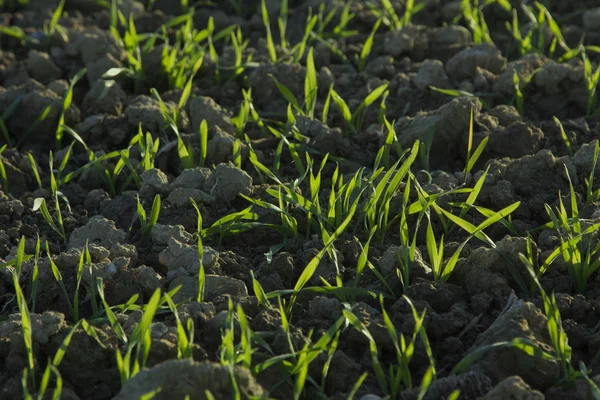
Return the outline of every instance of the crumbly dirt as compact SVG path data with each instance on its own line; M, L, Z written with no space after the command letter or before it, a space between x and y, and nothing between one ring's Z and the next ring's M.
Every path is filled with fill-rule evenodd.
M78 327L59 367L65 399L137 399L164 381L164 387L204 399L207 388L218 398L231 398L230 373L236 375L244 397L293 398L293 383L268 370L253 374L241 364L232 371L220 364L221 332L232 323L239 338L239 321L228 321L228 303L241 306L253 331L259 332L271 353L262 347L252 356L255 363L316 342L350 306L374 338L384 369L397 362L379 299L367 295L339 297L310 290L298 294L287 338L276 301L268 308L254 295L253 275L266 292L290 290L324 245L299 206L288 211L298 222L298 237L283 239L281 234L264 226L223 236L216 230L205 238L202 259L207 281L202 303L197 303L199 262L197 212L188 199L197 202L204 228L251 205L247 198L272 202L277 185L251 163L252 151L268 168L276 162L280 140L250 120L243 129L247 140L238 141L233 118L239 114L245 91L252 89L253 108L271 125L287 129L287 101L272 78L287 86L303 107L306 55L298 62L270 62L258 0L218 1L209 6L198 5L190 21L200 32L212 17L216 32L236 24L247 44L242 57L252 54L251 64L237 77L229 77L236 56L230 42L215 41L222 75L208 53L194 78L189 100L174 122L184 144L194 153L194 165L184 170L178 154L177 138L150 89L156 89L170 114L177 106L184 89L173 87L161 63L163 38L143 58L144 76L141 80L103 74L129 65L126 53L110 32L111 11L91 0L67 0L57 31L48 36L48 22L60 1L32 0L11 10L9 0L0 12L0 25L38 40L25 42L0 30L0 158L7 180L0 183L0 265L15 258L20 238L25 237L25 254L34 254L38 237L42 246L39 261L26 260L18 277L32 313L34 356L38 378L75 323L71 309L81 256L86 263L79 295L79 318L87 318L96 337ZM525 291L513 271L530 286L531 280L518 255L527 253L528 233L540 264L561 242L555 229L535 229L550 222L545 206L571 208L570 178L581 218L591 224L600 221L600 202L586 201L586 184L594 166L594 149L600 137L600 108L590 109L582 56L559 62L565 51L559 43L551 46L552 33L548 26L532 35L532 44L546 39L541 49L522 54L506 26L513 16L496 3L483 9L493 44L479 44L460 13L460 1L428 0L409 25L395 32L383 23L374 36L373 47L362 71L355 62L376 20L368 4L381 8L380 1L353 1L351 6L350 36L328 35L328 45L311 39L318 84L315 119L296 114L297 133L307 139L297 150L303 163L308 148L317 169L326 153L330 160L322 172L321 201L325 210L335 166L349 179L362 166L370 172L388 132L381 124L378 101L366 110L360 128L353 133L332 100L327 120L320 120L330 84L353 111L379 85L388 83L385 116L395 129L399 146L408 150L416 140L432 142L427 158L419 156L411 169L427 194L474 186L485 170L489 171L475 206L496 211L520 201L520 207L511 215L512 229L498 223L485 230L495 247L470 239L448 282L434 282L424 224L418 233L410 283L401 284L399 255L411 250L400 243L398 220L381 240L371 242L368 259L387 284L365 267L359 287L385 294L384 307L399 334L412 335L415 320L405 294L420 312L426 311L424 322L438 373L424 399L447 398L458 388L462 399L595 398L585 380L562 386L563 372L558 361L532 357L511 347L492 350L458 376L449 373L472 349L522 337L550 354L553 350L539 291ZM157 288L164 292L182 286L172 300L179 303L179 320L193 320L194 340L190 348L194 361L178 360L176 321L172 313L159 313L153 321L148 368L122 386L115 353L126 349L103 313L95 310L91 278L102 278L105 301L112 306L128 304L131 310L117 315L127 334L132 334L142 315L135 308L148 302ZM565 260L559 257L539 280L547 293L554 293L572 352L572 366L586 365L593 380L600 381L600 276L594 272L582 292L573 283ZM369 372L355 398L378 399L384 396L373 371L368 339L350 326L343 329L323 383L324 354L314 359L310 367L304 398L346 398L362 373ZM28 366L11 268L0 269L0 399L23 399L21 376ZM586 45L593 72L598 68L600 39L600 3L596 0L546 2L570 49ZM306 286L354 285L362 248L369 236L361 221L353 223L334 244L338 265L325 256ZM161 142L154 166L143 172L138 144L131 145L129 154L140 179L127 181L128 165L110 186L103 169L113 172L117 159L104 160L80 173L92 153L97 157L127 149L140 128ZM184 12L177 1L157 0L150 12L143 1L123 0L118 9L140 34L161 33L161 26ZM290 43L301 41L310 9L314 15L322 4L324 15L338 7L329 29L339 21L344 0L290 1L287 26ZM51 149L55 175L64 157L70 156L61 174L76 173L72 181L59 186L65 241L34 208L34 199L45 198L52 216L55 212L49 167ZM405 388L396 399L416 399L420 382L430 364L425 347L418 340L410 366L414 388ZM163 199L156 227L145 233L136 214L138 198L149 216L155 195ZM284 146L277 175L286 184L299 177L294 158ZM471 122L473 150L487 137L487 145L470 173L464 174ZM446 258L468 237L462 229L452 228L444 238ZM279 55L286 55L278 40L279 1L266 1ZM253 206L259 222L282 225L277 211ZM196 162L203 146L198 134L205 119L209 130L204 168ZM536 8L528 0L509 0L527 33L525 6ZM71 104L63 112L64 98L75 75L85 67L87 72L73 87ZM77 132L87 149L66 131L60 144L55 137L60 122ZM402 208L403 183L392 200L390 213L396 215ZM467 197L455 193L438 201L444 208ZM471 210L464 218L476 226L485 218ZM474 93L456 98L430 87ZM27 155L35 159L41 182L40 188ZM391 1L401 18L406 1ZM442 220L431 213L436 232L442 232ZM517 100L514 77L519 77L522 105ZM309 195L308 178L296 190ZM169 386L183 375L187 387ZM177 27L165 29L173 44Z

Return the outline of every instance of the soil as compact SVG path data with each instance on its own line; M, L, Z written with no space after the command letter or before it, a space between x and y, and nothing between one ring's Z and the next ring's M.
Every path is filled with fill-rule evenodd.
M260 332L273 354L259 348L252 359L290 353L290 340L297 351L306 343L314 344L349 306L375 338L384 367L396 362L394 344L388 335L379 299L360 295L350 304L326 293L301 292L295 302L289 341L277 307L265 307L253 293L253 274L266 292L292 289L308 263L324 247L320 236L307 235L307 216L301 209L290 210L298 222L299 237L283 241L281 233L261 227L229 236L211 235L204 240L203 266L207 275L203 303L195 302L198 289L197 213L188 198L196 200L206 229L223 217L246 209L251 203L240 195L271 201L268 190L276 187L249 161L250 145L265 166L273 165L279 141L251 121L245 129L248 141L240 144L241 169L234 166L236 137L232 116L238 116L244 91L251 88L254 107L269 123L286 122L287 104L270 75L303 99L306 56L298 63L270 63L259 4L253 0L242 0L239 14L227 0L196 6L192 25L201 31L212 16L216 32L235 24L249 41L243 58L252 53L252 65L234 79L215 79L215 64L208 54L193 81L191 96L177 121L182 140L199 154L201 120L208 121L207 168L182 168L172 128L165 124L159 101L149 91L154 87L169 107L175 108L183 91L170 85L161 65L161 40L144 61L145 80L139 83L120 74L108 87L102 74L128 65L126 53L110 34L111 11L91 0L67 0L59 31L48 37L45 28L59 2L55 0L33 0L0 13L0 27L19 28L37 43L0 33L0 143L7 184L0 193L0 264L14 259L21 236L25 238L25 254L34 254L38 236L42 250L35 270L33 258L25 263L18 279L32 310L33 350L39 376L75 323L48 256L56 264L71 299L77 287L79 259L88 242L92 267L82 278L103 277L104 296L109 305L146 304L156 289L167 290L182 287L172 300L180 302L179 319L194 322L193 361L178 362L176 320L170 312L155 315L147 368L122 386L115 354L124 348L105 316L94 312L90 286L81 286L79 317L88 319L97 338L78 327L59 367L63 382L63 399L134 399L155 388L154 381L164 382L165 391L183 396L186 390L210 389L216 398L231 398L230 370L219 363L222 328L226 326L228 302L241 306L254 332ZM521 206L511 215L514 231L498 223L485 231L497 248L470 240L448 282L434 282L423 229L420 233L410 280L404 288L397 276L401 248L397 223L369 252L369 261L387 280L388 288L369 270L361 278L361 287L388 294L383 303L396 330L412 336L414 319L404 293L425 316L424 323L438 374L424 398L441 400L459 388L461 399L492 399L595 398L585 380L563 385L560 364L508 348L493 350L459 376L449 373L472 349L524 337L549 352L553 351L540 294L523 291L510 266L530 283L518 253L527 253L527 232L531 238L536 259L542 260L561 244L555 229L535 230L550 221L544 205L571 207L569 176L573 183L581 218L600 221L600 202L586 202L586 182L592 170L595 141L600 140L600 113L589 113L583 58L559 62L565 51L559 45L549 58L549 39L541 53L522 54L504 25L513 19L498 3L483 9L493 44L479 44L460 15L460 1L430 0L398 33L381 24L363 71L354 64L376 20L365 0L352 3L351 36L328 38L335 51L312 40L319 87L316 115L320 118L331 83L352 110L379 85L388 83L386 118L395 125L398 142L403 149L435 132L427 163L419 156L412 170L429 194L472 186L488 167L488 175L475 205L497 211L518 201ZM66 240L62 239L34 208L34 199L45 198L54 216L49 156L52 150L55 174L73 139L67 132L58 146L55 133L60 120L77 132L97 157L127 148L140 127L161 142L154 169L139 173L141 182L125 184L127 166L111 189L100 170L90 168L60 188ZM600 383L600 276L593 273L584 291L578 291L560 257L541 278L542 288L555 295L572 352L572 366L586 365L594 382ZM297 114L296 127L307 140L317 167L325 154L340 161L340 172L350 178L361 166L371 170L388 133L379 121L378 101L366 111L361 129L353 135L333 104L326 124ZM374 375L367 337L350 327L342 331L321 391L307 383L303 398L346 398L362 373L369 372L355 397L367 400L385 396ZM23 399L22 377L27 361L11 268L0 269L0 399ZM597 0L546 2L569 47L600 46L600 6ZM360 221L335 242L338 266L326 256L306 286L354 282L361 249L368 237ZM184 12L177 1L157 0L150 12L142 1L124 0L118 7L141 35L160 31L161 26ZM293 398L293 386L268 370L256 375L239 365L234 373L246 397ZM344 1L290 1L287 25L290 43L301 40L309 11L323 5L325 15ZM395 398L415 399L430 362L424 345L418 341L410 367L414 389L407 388ZM149 215L156 194L163 199L156 227L146 236L136 214L138 197ZM472 171L465 175L471 115L473 119L473 149L487 136L488 144ZM88 151L77 141L62 174L76 171L90 161ZM284 150L278 177L288 184L299 177L293 158ZM467 234L456 228L444 238L446 255L451 255ZM142 314L131 310L117 316L130 335ZM231 65L235 56L231 45L215 42L223 66ZM320 385L325 358L320 356L310 364L309 376ZM281 224L278 213L254 206L260 222ZM83 67L87 74L74 85L72 104L62 113L70 82ZM330 163L322 171L322 189L330 187L336 164ZM516 108L514 73L520 78L523 97L522 114ZM468 92L477 95L456 97L432 90L431 86ZM267 1L272 27L276 27L279 1ZM527 0L509 0L523 22ZM129 155L139 169L141 156L136 143ZM38 164L42 187L37 183L28 155ZM592 70L596 71L600 55L589 51ZM476 226L484 218L471 211L466 217ZM392 205L396 214L402 205L401 190ZM391 1L401 16L405 1ZM112 172L115 165L113 158L101 164ZM297 190L310 193L307 179ZM330 192L324 189L321 198L325 207ZM458 195L439 203L465 200ZM175 27L165 32L174 41ZM179 378L188 386L172 385ZM442 223L434 218L437 233Z

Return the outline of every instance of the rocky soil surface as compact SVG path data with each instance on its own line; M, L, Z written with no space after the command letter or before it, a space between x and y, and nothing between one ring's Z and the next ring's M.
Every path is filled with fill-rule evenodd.
M600 3L596 0L569 1L325 0L254 1L90 0L0 0L0 351L0 400L57 394L63 399L208 399L241 398L314 399L600 399L600 365L600 205L598 147L600 136L600 103L596 94L600 73Z

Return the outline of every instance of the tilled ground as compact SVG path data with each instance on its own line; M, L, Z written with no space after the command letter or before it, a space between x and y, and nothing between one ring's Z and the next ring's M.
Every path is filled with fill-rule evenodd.
M220 399L234 396L233 374L242 398L349 398L357 381L356 398L442 399L457 395L462 399L598 398L600 337L600 295L598 231L600 200L593 172L600 172L594 154L600 135L600 105L595 95L600 47L600 10L598 1L545 2L546 9L527 1L486 2L470 21L463 1L428 0L402 27L406 1L393 1L399 26L380 1L299 1L289 0L285 44L281 43L278 26L281 1L265 2L275 45L272 55L259 2L249 0L196 4L193 13L171 0L114 2L117 12L106 2L67 0L61 15L52 23L58 0L30 0L27 5L4 1L0 21L0 264L0 319L0 399L15 399L39 390L44 368L52 360L58 366L49 383L53 391L60 373L63 399L137 399L161 387L155 398L206 398L205 389ZM392 164L407 160L412 147L414 161L388 199L385 230L363 213ZM142 306L176 287L177 319L164 298L145 339ZM444 247L444 264L462 246L454 271L442 280L436 273L429 233ZM355 175L366 191L332 211L330 198ZM125 354L133 341L132 356L145 359L145 369L127 380L115 354ZM314 60L317 91L312 111L304 85ZM365 110L346 122L342 104L354 112L371 93L379 94ZM509 210L478 234L467 232L501 210ZM146 227L139 216L143 207L148 222L159 197L157 225ZM295 50L315 15L305 52ZM406 359L411 362L396 383L390 377ZM539 289L523 262L529 256L537 273ZM21 297L26 299L32 333L28 336ZM567 335L569 348L558 354L559 333ZM200 264L205 274L203 298L198 302ZM539 288L556 299L550 313ZM339 228L356 201L356 210L345 229ZM398 349L400 332L414 348ZM302 363L307 362L308 380L300 387ZM423 397L419 397L421 382L434 377ZM381 362L385 385L378 376L374 358ZM313 188L318 180L321 190L315 207ZM462 365L458 362L475 353L481 356ZM29 258L20 262L19 242ZM373 31L370 53L363 50ZM298 203L295 192L312 203ZM328 234L336 239L325 251ZM409 243L402 229L405 214ZM484 139L475 163L469 163ZM548 320L561 323L553 332Z

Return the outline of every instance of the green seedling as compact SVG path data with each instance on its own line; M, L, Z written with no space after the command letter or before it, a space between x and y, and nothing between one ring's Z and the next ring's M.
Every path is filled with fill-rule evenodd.
M93 265L90 252L89 251L89 246L86 240L85 254L86 260L86 264L88 269L88 273L91 281L86 283L86 287L88 294L88 296L91 300L91 304L93 315L97 315L99 307L98 306L96 292L96 281L97 277L94 274Z
M33 268L31 280L31 291L30 296L31 308L31 312L35 313L36 304L39 284L39 261L41 250L41 241L38 233L35 248L35 252L33 256Z
M203 259L204 257L204 253L202 236L203 228L203 220L202 215L200 209L198 205L194 199L190 198L190 201L196 211L197 215L197 243L199 264L198 283L198 292L196 300L199 303L204 301L205 279L205 272Z
M342 310L343 315L354 328L365 336L368 340L373 370L380 388L387 397L394 398L404 389L412 388L412 377L408 366L413 356L416 342L417 335L420 337L424 344L431 363L428 373L425 374L424 381L421 386L421 393L418 398L423 397L435 373L434 361L429 343L423 327L423 323L425 316L425 310L420 316L411 301L406 297L404 297L411 307L415 321L415 326L409 343L403 334L398 334L384 308L384 321L389 335L394 343L397 365L390 366L389 375L387 378L382 364L379 358L378 347L373 337L367 328L353 312L347 308Z
M430 362L430 366L423 379L419 398L423 397L431 381L435 377L436 371L431 348L423 325L425 317L426 310L419 314L411 301L405 295L404 298L411 307L415 325L409 342L406 339L403 333L398 333L385 308L382 295L380 301L384 321L388 334L392 340L395 349L397 365L390 366L390 394L392 398L396 398L402 390L413 388L412 378L409 366L414 353L417 337L419 335L425 347Z
M187 333L180 318L175 304L167 292L163 294L164 299L175 318L177 333L177 345L178 349L177 354L177 359L188 359L193 360L194 329L194 324L192 319L188 318L186 323L187 329L189 333Z
M363 71L366 65L369 56L371 52L375 35L381 23L381 18L374 25L370 34L363 45L360 55L355 56L357 67L359 72Z
M211 57L215 54L213 41L222 36L228 36L234 27L221 32L217 35L213 35L214 23L211 18L206 29L199 31L193 29L194 8L190 11L169 21L158 30L161 32L138 34L132 16L127 20L120 12L115 9L111 13L111 25L110 30L114 39L126 52L128 67L112 68L103 75L103 79L112 80L118 76L128 77L134 79L134 91L139 92L142 87L141 83L145 82L147 86L154 86L163 89L181 89L196 72L202 62L205 53L204 42L208 41L209 53ZM143 61L150 55L159 40L164 43L161 55L161 73L156 75L156 71L147 71ZM176 29L174 43L170 42L171 37L166 29ZM218 57L213 57L216 67L217 81L218 79ZM123 36L118 31L124 31ZM147 80L153 78L152 83Z
M465 242L475 238L489 245L492 249L496 249L505 260L510 273L513 278L517 283L523 292L528 293L529 289L518 272L515 265L513 265L503 252L499 251L496 244L488 235L484 233L484 229L504 219L516 210L520 206L520 202L516 202L491 215L485 220L476 226L462 218L453 214L448 211L441 208L436 209L438 210L448 219L469 234Z
M477 98L481 102L483 109L491 109L489 102L484 99L485 94L481 93L479 94L475 94L467 91L454 89L446 89L440 88L433 86L429 86L429 89L442 94L453 97L464 97Z
M252 101L251 97L252 93L251 89L246 90L242 88L243 100L240 105L238 115L232 118L232 122L234 126L235 134L236 138L240 139L244 137L246 126L252 117L251 113Z
M600 199L600 189L593 190L593 186L595 178L595 172L599 154L599 142L595 140L594 147L594 152L592 166L589 177L585 178L586 198L586 204L590 204L594 203Z
M268 10L266 6L265 0L261 0L261 15L264 27L265 27L266 33L267 48L271 63L277 63L277 55L274 42L270 24Z
M556 213L546 204L546 210L551 220L547 227L556 229L561 241L561 253L566 264L570 276L577 292L584 293L591 277L600 267L600 245L597 241L598 231L600 228L600 223L591 223L581 220L579 214L579 209L577 205L577 198L568 171L566 172L570 185L570 191L571 213L569 214L561 198L559 198L559 206Z
M42 189L43 187L39 172L39 170L36 162L32 154L28 153L27 155L28 159L30 165L35 179L39 189Z
M137 211L136 211L141 227L142 236L145 237L149 235L152 229L158 220L160 212L161 204L161 197L157 194L154 198L149 218L143 206L140 201L139 196L137 198Z
M364 115L367 108L377 101L386 91L388 87L388 84L383 84L372 91L360 104L354 112L351 111L347 104L339 94L331 86L330 93L332 99L337 106L348 129L352 134L356 134L361 130L364 120Z
M52 152L50 152L49 162L52 193L55 207L55 214L56 222L50 213L45 198L35 198L32 211L40 210L44 219L53 230L65 241L67 240L66 234L63 222L62 213L59 200L59 192L61 196L63 194L58 191L57 183L54 176L53 167L53 161Z
M215 39L214 38L214 29L215 31L214 20L212 16L209 19L207 27L208 34L207 38L208 46L208 51L211 59L215 66L215 78L218 84L220 82L219 60L219 56L217 52L216 48L214 44Z
M260 207L277 213L280 215L281 223L280 227L269 226L281 233L285 239L292 239L297 237L298 233L298 223L295 217L292 216L289 212L290 205L285 202L280 189L279 189L275 197L278 201L278 205L273 204L263 201L264 200L253 199L244 195L240 195L253 204Z
M486 146L489 139L489 136L484 137L475 150L472 153L473 141L473 122L474 124L473 110L471 110L469 127L466 163L464 171L464 178L466 183L467 175L471 171L481 156Z
M319 169L316 175L313 171L313 162L308 153L306 157L308 167L308 171L310 195L309 201L314 205L314 209L308 210L307 215L307 228L306 235L307 239L310 238L313 213L317 215L321 215L322 213L320 206L319 192L321 185L321 179L322 171L325 166L328 156L324 157L322 161Z
M60 19L62 16L66 0L61 0L59 4L53 13L50 22L44 22L43 29L46 37L46 41L49 42L53 37L56 33L59 34L63 42L68 43L68 36L66 32L59 24Z
M381 9L377 6L371 3L367 3L367 5L375 16L382 21L384 25L388 26L391 31L398 31L407 26L410 25L413 16L422 10L427 5L426 1L422 1L415 4L415 0L407 0L404 5L404 11L401 18L397 14L391 1L389 0L380 0L381 5Z
M71 105L73 98L73 90L78 81L82 79L85 74L88 71L84 68L77 73L73 78L70 83L69 87L65 95L61 112L58 125L56 132L56 140L59 147L62 140L64 134L65 116L67 111Z
M199 167L204 167L206 163L208 144L208 126L206 120L203 120L200 125L199 129L200 149L199 158L198 163Z
M52 272L55 279L59 285L62 291L71 315L74 321L76 321L75 314L75 310L72 303L63 279L59 269L52 257L49 248L48 241L46 241L46 255L51 267Z
M567 247L567 245L562 245L557 248L546 257L541 266L538 267L538 263L537 254L534 253L531 236L527 235L526 255L520 254L519 256L522 263L530 270L535 272L535 279L532 280L530 292L533 295L537 289L535 280L539 280L543 276L550 266L561 254Z
M600 65L598 65L594 72L592 65L588 57L585 52L581 54L582 56L584 64L584 79L585 81L588 99L587 100L586 115L590 116L595 113L598 109L597 92L598 83L600 82Z
M547 47L549 57L553 57L556 51L558 45L566 55L573 53L566 43L562 34L560 28L546 7L536 0L535 5L536 10L531 6L524 4L521 5L522 14L529 20L529 27L525 35L522 34L522 30L519 26L518 13L516 9L512 9L512 22L506 22L506 27L516 43L519 53L522 55L533 52L545 55ZM545 31L548 29L552 34L552 39L550 43L546 43L545 36Z
M124 357L119 350L116 352L117 364L121 377L122 384L134 376L145 367L150 352L151 338L151 324L154 317L160 306L165 300L161 300L161 293L158 288L153 294L145 307L141 320L134 330L129 339L127 344L127 348Z
M6 108L0 116L0 132L5 141L6 145L13 148L13 146L8 129L6 125L6 122L9 118L15 111L21 102L25 95L21 94L21 95L17 96L15 100Z
M391 165L391 161L392 151L393 150L398 158L402 158L402 148L398 142L398 137L396 134L395 121L390 122L384 114L382 118L383 122L382 124L388 132L385 138L385 144L379 150L375 159L375 163L372 169L377 170L380 166L383 161L383 166L387 169L389 169Z
M294 304L298 295L315 273L325 254L329 252L335 240L339 238L349 225L353 218L357 210L360 197L359 195L353 202L348 215L331 235L324 230L321 233L324 246L311 260L305 268L295 284L289 300L286 306L286 314L289 319L292 314Z
M241 143L240 139L236 139L232 147L232 162L234 166L241 169L242 165Z
M555 356L561 366L563 378L569 382L574 382L576 377L574 369L571 362L572 350L568 343L568 337L562 325L562 321L559 309L553 292L550 297L548 296L539 281L534 270L526 262L527 269L541 296L543 301L545 314L547 318L547 328L549 337L554 350ZM519 257L524 257L521 253Z
M154 168L155 166L156 157L159 151L160 143L160 138L153 139L152 135L148 132L144 135L141 124L141 122L138 129L138 133L130 142L130 146L133 146L137 144L139 149L141 158L140 163L142 171L144 172Z
M312 15L312 11L310 11L307 17L305 25L304 32L302 39L288 51L288 58L291 58L291 62L295 63L299 63L305 55L306 50L308 43L309 38L313 37L312 33L314 28L318 21L318 15Z
M519 115L524 116L524 97L520 87L520 80L519 76L516 71L517 70L513 70L513 82L515 93L515 97L514 101L515 107L519 113Z
M557 117L553 117L554 122L558 125L560 131L561 137L565 146L567 149L568 153L571 158L572 159L574 155L570 140L569 139L562 124L558 118Z
M304 87L304 108L299 101L288 87L281 83L272 75L270 75L274 81L279 91L294 109L299 114L314 118L314 114L317 98L317 77L312 48L310 48L307 55L305 80Z
M347 38L356 35L358 31L348 29L350 22L355 18L355 14L351 12L352 0L344 1L344 5L335 4L326 14L325 11L326 3L320 3L318 11L316 15L317 19L314 29L311 33L312 38L318 38L323 41L333 38ZM337 21L337 24L333 28L329 28L331 23Z
M243 84L244 74L247 68L256 67L258 64L252 62L253 57L251 53L247 56L245 62L243 55L249 44L249 39L243 40L241 28L239 26L235 33L231 31L230 37L235 56L235 60L233 66L223 66L219 68L223 71L232 70L228 80L237 80Z
M288 0L282 0L280 7L280 13L277 22L280 35L280 45L285 52L288 48L288 42L286 38L287 25L288 17Z
M151 92L158 101L166 126L170 127L170 128L176 136L177 150L181 162L184 169L189 169L194 167L194 160L191 146L187 147L181 137L177 124L177 110L170 110L164 102L157 90L153 88Z
M79 321L80 299L80 291L82 282L87 290L88 297L91 301L92 310L95 316L98 312L98 306L96 296L96 276L94 275L93 266L89 249L88 242L86 241L85 250L81 251L79 263L77 270L77 274L75 291L73 297L73 311L74 321ZM83 282L83 278L84 268L87 267L90 282Z
M235 377L234 369L237 359L235 341L235 315L231 298L228 299L228 315L225 324L226 328L222 334L219 358L220 364L227 366L229 370L232 388L236 398L241 398L239 386Z
M65 161L67 158L64 159L59 170L61 173L56 183L60 185L70 182L74 178L80 175L89 168L96 168L101 175L110 194L114 196L120 191L125 190L133 181L139 186L141 183L141 178L133 166L129 158L129 148L132 144L125 150L115 150L99 157L87 145L79 135L74 130L67 126L63 126L64 131L70 135L79 143L83 146L87 153L89 162L76 170L62 176L62 171L66 166ZM130 173L117 190L117 184L121 174L125 169L126 166ZM104 161L118 158L112 171L103 165Z
M594 381L589 377L587 368L583 362L580 362L580 373L589 385L593 396L596 399L600 399L600 389Z
M3 35L11 37L20 41L21 44L28 43L35 45L39 45L40 44L39 40L35 38L30 36L21 28L17 26L0 26L0 37Z
M256 222L258 218L258 215L252 211L252 205L244 210L227 215L214 222L209 228L203 229L202 233L203 237L218 235L218 244L220 245L225 238L239 234L256 227L263 226L263 223Z
M27 387L26 378L29 373L32 378L32 384L35 390L36 383L35 380L35 363L33 351L33 335L31 318L26 299L19 282L19 275L22 269L25 256L25 237L22 235L17 248L17 253L15 257L14 271L12 275L14 288L20 315L21 315L21 329L25 348L27 356L27 366L24 370L25 381L23 385L25 390Z
M490 35L489 29L484 17L483 11L483 7L480 7L479 0L462 0L461 7L462 13L461 17L465 22L473 35L473 40L475 44L489 43L494 45L494 43ZM498 3L509 3L505 0ZM511 8L510 3L507 8ZM485 2L488 4L491 2Z
M72 304L73 304L73 320L78 322L79 318L79 294L83 275L84 267L84 261L85 253L81 250L80 255L79 262L77 270L75 292L74 292Z
M417 189L417 193L420 205L420 209L415 230L415 235L410 246L410 253L414 253L416 245L416 234L422 218L426 215L428 222L426 233L426 240L427 250L432 268L435 281L440 282L446 282L450 277L458 262L461 252L467 244L474 236L472 235L460 244L451 257L444 262L444 235L442 235L438 243L434 233L431 215L431 208L435 211L440 219L445 228L447 223L444 218L444 210L436 204L437 197L427 196L420 186L415 182ZM470 193L466 201L458 206L462 208L458 217L461 221L477 199L487 175L487 169ZM403 220L401 235L403 245L408 247L408 228ZM407 208L408 200L408 194L405 193L405 197L403 207L403 212L411 212L411 208L418 203L415 203ZM415 259L409 258L403 253L401 260L401 265L405 266L410 264ZM495 219L499 217L492 210L486 217ZM408 281L408 276L403 276L403 284ZM449 233L452 229L444 228Z
M394 195L416 159L420 146L420 142L416 141L411 150L407 155L405 161L399 160L383 175L383 168L375 172L370 179L372 194L363 208L362 213L364 219L365 231L369 232L375 228L375 240L382 244L387 232L395 221L401 216L397 215L390 219L390 205ZM377 185L375 183L377 178Z
M9 194L9 185L8 178L6 170L3 159L2 154L7 147L7 144L4 144L4 145L0 147L0 178L2 182L2 190L3 188L5 194Z

